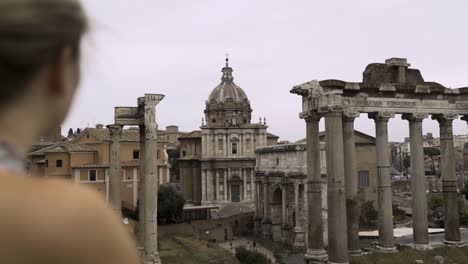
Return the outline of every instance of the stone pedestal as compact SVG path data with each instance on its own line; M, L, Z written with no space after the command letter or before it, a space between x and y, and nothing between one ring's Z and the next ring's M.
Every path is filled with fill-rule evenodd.
M137 249L139 251L142 264L160 264L162 263L160 259L160 257L158 253L152 254L146 254L144 250L145 249L141 247Z
M263 219L262 222L262 234L264 239L268 240L272 240L271 227L272 223L270 219Z
M295 227L294 230L294 239L293 248L293 252L302 253L304 252L305 246L304 241L305 233L303 228L301 227Z
M256 217L254 220L254 232L256 236L261 236L262 234L262 219L260 217Z

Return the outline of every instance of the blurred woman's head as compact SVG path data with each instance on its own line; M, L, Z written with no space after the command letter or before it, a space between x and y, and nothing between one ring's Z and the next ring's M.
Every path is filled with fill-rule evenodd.
M87 21L80 3L76 0L0 0L0 136L8 132L22 133L15 122L22 124L27 129L34 131L35 135L48 132L63 121L68 112L79 81L79 63L81 38L87 29Z

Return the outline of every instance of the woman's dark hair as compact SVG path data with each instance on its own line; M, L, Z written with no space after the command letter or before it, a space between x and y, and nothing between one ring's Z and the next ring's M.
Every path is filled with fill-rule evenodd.
M70 47L78 60L81 39L87 28L87 20L81 5L77 0L0 0L0 105L7 103L26 90L27 84L42 67L54 61L66 47Z

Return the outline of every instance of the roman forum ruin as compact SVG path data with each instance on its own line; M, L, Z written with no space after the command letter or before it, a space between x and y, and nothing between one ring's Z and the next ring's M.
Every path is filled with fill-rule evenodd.
M159 187L158 166L156 157L157 145L157 133L158 127L156 121L156 106L164 97L164 95L156 94L147 94L143 97L138 98L138 107L115 107L115 124L108 126L111 137L110 168L109 175L110 184L109 202L112 209L120 215L121 209L121 179L122 171L120 159L120 142L123 126L139 126L140 130L140 174L139 187L140 198L138 202L139 210L138 242L142 246L143 260L145 264L155 264L160 262L157 245L157 207L158 185Z
M290 92L302 96L302 111L299 117L305 120L307 128L307 167L308 231L307 251L305 257L307 263L321 263L328 258L329 263L349 263L349 255L360 253L358 226L357 177L355 167L356 156L354 132L354 121L362 112L375 122L376 131L378 180L377 178L379 245L376 250L392 253L396 251L393 233L392 196L388 144L388 120L398 114L409 123L411 158L413 229L414 248L422 250L430 248L429 242L426 195L426 181L424 173L424 159L422 139L422 121L430 116L438 121L440 129L445 225L445 243L449 245L458 245L460 241L457 183L454 154L452 124L461 115L463 120L468 120L468 87L451 89L435 82L425 82L419 70L410 68L405 58L392 58L383 63L372 63L364 70L362 82L348 82L332 79L308 82L294 87ZM319 132L319 121L323 116L325 120L326 142L328 225L328 255L325 250L322 235L323 224L322 216L321 186Z

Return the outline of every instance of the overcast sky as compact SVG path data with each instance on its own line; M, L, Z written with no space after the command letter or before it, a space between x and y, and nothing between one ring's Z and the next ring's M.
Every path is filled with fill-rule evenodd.
M436 81L448 87L468 87L468 31L467 22L468 0L437 1L427 0L389 0L317 1L241 0L231 1L209 0L160 1L152 0L83 0L91 21L91 30L84 43L83 78L74 107L63 128L93 126L97 123L109 124L113 122L113 107L118 106L136 106L136 98L146 93L159 93L167 95L158 107L158 122L161 128L174 124L184 131L199 130L206 100L212 89L219 84L225 53L229 53L235 81L248 94L253 110L253 121L257 122L259 116L265 116L271 132L286 140L295 141L305 137L305 123L297 117L302 107L300 97L288 93L292 86L316 79L334 78L349 81L361 81L364 68L371 62L381 62L390 57L407 57L413 68L420 69L426 81ZM398 117L390 121L389 140L401 140L408 135L408 124ZM374 123L362 114L356 123L356 129L374 136ZM438 124L426 118L423 131L438 134ZM455 134L468 134L466 122L455 121Z

